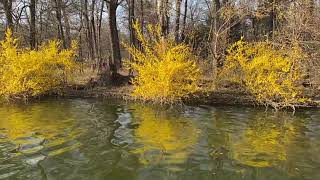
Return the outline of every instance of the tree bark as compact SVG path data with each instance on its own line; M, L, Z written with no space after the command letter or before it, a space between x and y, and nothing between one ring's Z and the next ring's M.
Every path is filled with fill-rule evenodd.
M2 0L2 1L4 8L6 19L6 24L7 28L11 28L9 29L13 30L13 22L12 7L12 0Z
M63 26L62 21L62 13L61 15L62 7L62 0L55 0L56 17L58 22L58 32L59 30L58 36L61 41L62 41L63 45L64 48L68 48L67 47L65 39Z
M140 21L141 33L144 34L144 24L145 20L144 13L144 0L140 0ZM137 39L137 44L139 49L142 50L143 50L141 42Z
M161 31L164 36L168 35L169 33L169 1L167 0L160 0L159 4L158 5L158 16L160 17L160 21Z
M269 37L274 35L274 31L276 27L276 18L275 5L276 1L274 0L264 0L258 4L258 11L262 11L265 15L266 14L268 15L262 18L255 18L257 19L256 23L257 23L255 31L256 36L260 35L264 35L261 37ZM268 36L265 36L266 35Z
M116 13L118 5L119 5L117 0L112 0L108 1L106 0L109 6L108 5L109 13L109 25L110 33L111 47L112 57L112 61L110 64L110 68L112 72L113 75L117 74L118 71L121 67L121 56L119 39L117 26L117 22Z
M212 30L213 28L212 35L212 55L213 55L212 60L212 78L215 82L216 81L218 73L218 67L219 51L218 53L219 45L219 34L218 30L220 27L220 16L219 12L221 8L221 5L219 0L215 0L213 6L213 12L211 13L215 14L212 26L213 25Z
M97 29L98 27L97 34L98 32L97 47L98 51L99 63L99 72L102 68L106 68L104 67L102 67L103 62L101 61L103 61L102 56L102 50L101 35L102 21L104 9L104 3L106 2L102 1L101 3L101 7L98 22L99 20L98 25Z
M98 65L97 54L98 54L97 51L98 51L97 48L97 36L95 20L94 16L95 17L94 13L95 11L95 7L96 1L94 0L92 0L91 5L90 11L91 13L90 22L90 26L92 34L91 35L93 36L89 37L92 39L92 46L93 54L95 65Z
M188 4L188 0L185 0L184 5L184 9L183 20L182 25L181 40L184 41L185 39L186 24L187 18L187 14Z
M179 38L180 23L181 6L181 4L182 0L176 0L176 13L175 28L175 38L176 42L179 42L180 36Z
M31 49L35 49L36 47L36 21L35 23L36 19L36 4L35 0L31 0L30 3L30 8L29 6L30 10L30 45Z
M65 38L66 42L66 46L69 47L71 46L71 32L69 20L68 15L66 11L66 6L67 5L63 4L62 8L61 8L63 16L65 30L66 38L65 36L66 40Z
M140 16L140 20L142 33L143 33L144 25L144 4L143 0L140 0L140 14L141 12Z
M83 73L84 72L84 68L83 64L84 66L83 50L82 37L83 21L83 10L84 8L82 2L80 5L79 16L80 20L80 24L79 24L80 26L78 30L78 43L79 41L78 48L78 61L80 64L80 73Z
M89 58L91 61L95 59L94 54L93 44L92 33L92 29L90 25L90 22L88 10L88 0L84 0L83 9L83 15L85 22L86 32L85 36L86 34L86 39L88 51L88 54ZM92 67L93 70L96 68Z
M129 19L128 17L129 23L130 39L130 45L136 46L137 44L136 36L135 34L135 30L133 26L133 22L134 24L136 20L135 17L135 0L129 0Z

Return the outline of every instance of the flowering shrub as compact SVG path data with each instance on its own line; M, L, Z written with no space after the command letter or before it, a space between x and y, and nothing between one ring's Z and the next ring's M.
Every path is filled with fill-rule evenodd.
M76 46L75 42L71 49L65 50L60 50L60 43L57 41L51 41L39 47L39 50L21 49L17 48L17 40L12 35L11 30L7 30L5 40L1 41L0 52L0 96L1 96L7 99L18 98L27 98L40 95L52 90L55 90L62 86L65 81L69 77L70 73L76 64L73 60L75 53Z
M227 51L227 56L225 64L220 74L220 77L239 84L253 94L258 101L274 107L275 108L279 108L287 106L292 106L296 103L305 101L305 99L301 98L302 90L299 85L298 82L302 80L303 76L301 64L303 53L299 47L283 48L276 48L267 42L251 43L247 43L241 40L232 45Z
M195 92L198 88L198 82L201 72L194 62L192 54L189 48L184 44L176 44L172 38L161 36L160 26L153 26L149 25L147 28L148 37L143 35L140 27L138 23L134 24L137 33L137 37L142 46L142 50L132 47L126 47L134 60L126 62L127 67L138 73L138 76L133 79L134 91L133 96L145 100L163 103L172 103L181 100L181 98L185 97L189 94Z

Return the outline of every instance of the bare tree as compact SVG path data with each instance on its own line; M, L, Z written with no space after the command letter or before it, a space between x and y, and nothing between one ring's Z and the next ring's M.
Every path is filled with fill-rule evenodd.
M143 34L144 22L144 4L143 0L140 0L140 20L142 31Z
M182 0L176 0L176 13L175 28L175 40L178 42L180 38L179 36L180 24L180 20L181 8L181 4Z
M169 0L158 0L157 3L157 10L160 24L161 28L162 34L165 35L169 34Z
M6 19L6 23L7 27L11 29L12 31L13 29L13 22L12 7L12 0L2 0L2 5L3 3Z
M67 7L66 2L64 2L61 8L64 24L62 25L64 25L65 33L65 41L66 47L70 47L71 43L71 30L69 20L68 14L66 8Z
M116 14L118 6L119 6L122 1L114 0L104 0L106 1L108 5L109 15L109 27L110 33L111 47L112 57L112 61L110 64L110 68L112 72L114 75L117 74L117 73L121 66L121 58L120 45L118 32L117 25L117 14Z
M181 40L185 40L186 22L187 24L187 15L188 11L187 13L188 7L188 0L185 0L184 5L184 11L183 16L182 29L181 36Z
M100 68L102 68L102 60L103 62L102 55L102 44L101 40L102 41L101 37L102 31L102 23L104 8L105 2L103 1L101 1L101 7L99 15L98 23L98 27L96 28L98 28L97 33L98 33L97 46L99 61L99 70L101 70Z
M135 15L135 0L128 0L128 6L129 4L128 9L129 13L128 18L129 23L130 39L130 44L134 46L138 45L137 44L137 42L134 27L133 29L133 24L136 20Z
M36 47L36 4L35 0L30 0L30 8L29 6L30 12L30 47L33 49L37 48Z
M67 48L67 46L65 38L63 26L62 19L62 0L54 0L55 4L55 8L56 16L58 24L58 36L61 41L62 41L64 49L65 48Z

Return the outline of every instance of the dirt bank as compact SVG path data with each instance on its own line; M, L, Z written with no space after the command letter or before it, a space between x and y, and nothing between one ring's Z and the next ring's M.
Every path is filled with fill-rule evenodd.
M182 101L186 104L192 104L213 105L236 105L257 106L261 106L251 95L245 92L237 90L225 89L220 89L220 90L205 92L197 93ZM64 97L73 98L112 98L128 100L136 100L130 96L133 89L133 86L120 86L118 87L106 87L84 88L74 88L76 87L68 88L63 94ZM297 104L296 107L320 107L320 101L315 99L311 98L312 99L309 103L305 104Z

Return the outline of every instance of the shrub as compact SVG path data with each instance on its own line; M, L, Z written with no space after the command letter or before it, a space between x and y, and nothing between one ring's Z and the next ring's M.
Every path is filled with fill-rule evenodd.
M143 35L138 23L134 24L137 33L137 37L142 46L142 50L132 47L127 46L127 48L133 59L133 60L126 63L127 67L138 73L138 76L133 79L134 91L133 96L144 100L165 103L172 103L180 100L189 94L195 92L198 88L198 81L201 73L193 58L190 48L183 44L176 44L173 39L173 38L161 36L160 27L158 26L153 26L149 25L147 28L148 38Z
M222 78L227 78L229 81L237 83L241 85L252 94L253 94L258 102L273 106L275 109L289 106L293 107L297 103L305 101L305 99L301 97L302 93L302 89L299 85L299 81L301 81L303 77L301 62L303 55L302 50L296 46L289 48L277 48L267 42L250 43L244 42L241 38L241 40L232 45L227 51L227 56L226 61L219 76Z
M55 90L62 86L63 84L69 76L71 71L75 66L73 59L76 47L75 42L71 49L67 50L60 50L60 43L57 41L51 41L39 47L39 50L21 49L17 48L17 39L13 38L11 30L7 30L5 40L1 41L0 52L0 96L1 96L7 99L23 98L27 98L40 95L52 90Z

